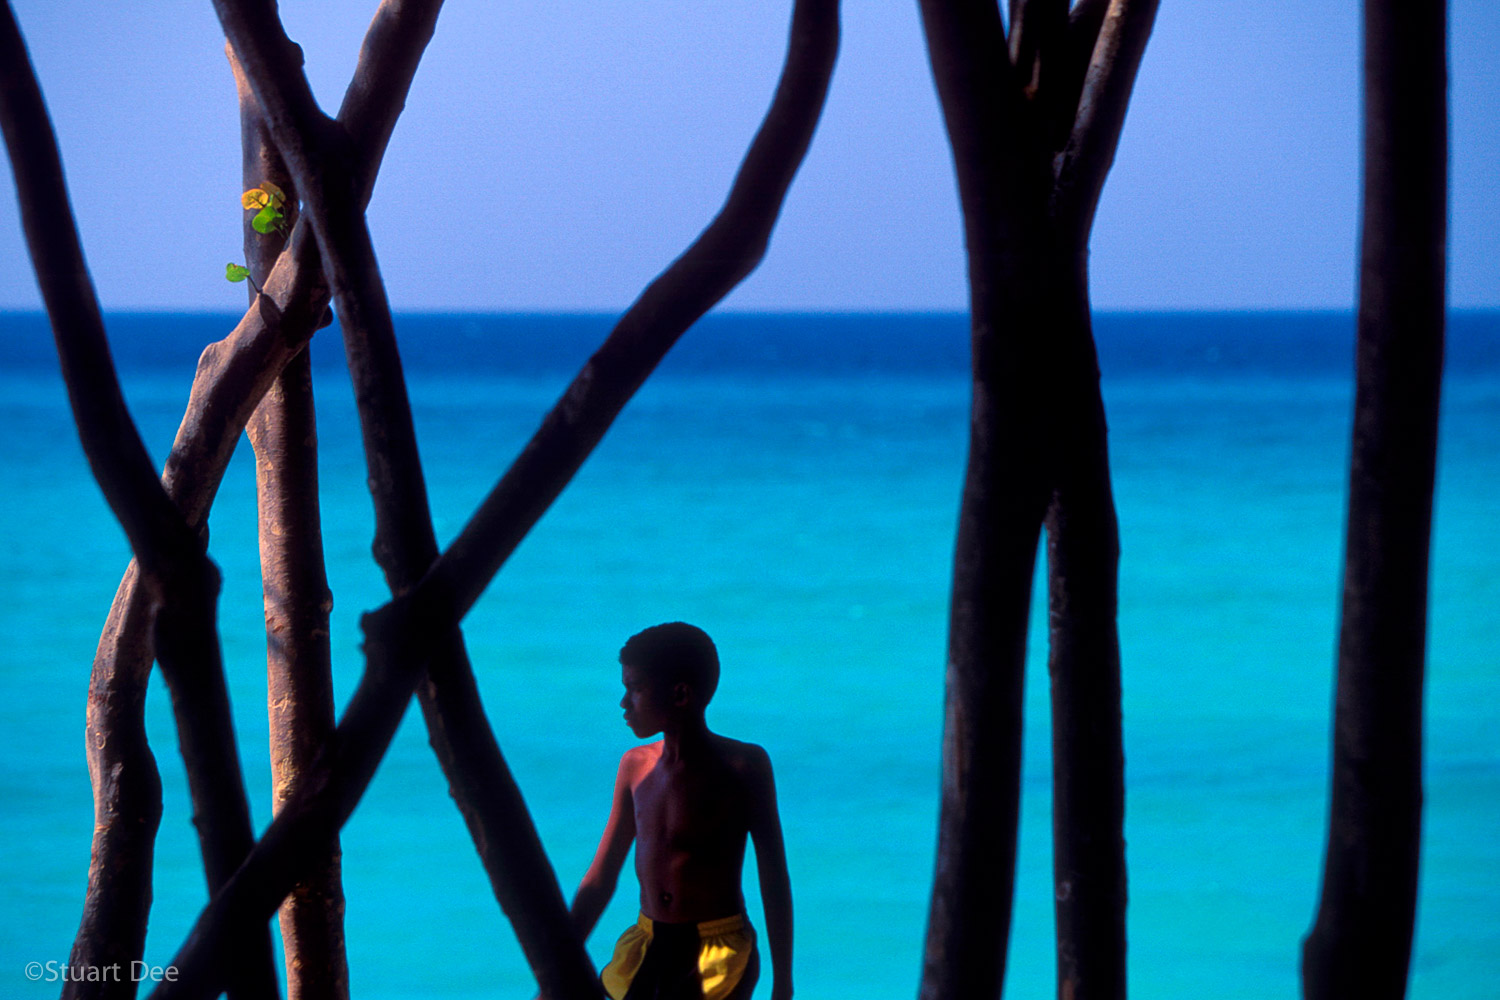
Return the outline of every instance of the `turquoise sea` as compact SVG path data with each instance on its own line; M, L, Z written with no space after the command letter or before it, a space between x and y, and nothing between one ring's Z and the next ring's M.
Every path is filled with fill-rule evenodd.
M693 329L493 584L465 625L486 706L569 895L602 830L617 759L633 740L619 718L616 649L636 629L665 619L693 620L717 638L725 667L710 724L768 747L776 766L796 902L797 995L814 1000L911 998L916 988L935 840L946 602L965 435L965 318L959 315L722 315ZM1097 318L1123 542L1121 601L1128 798L1131 992L1152 1000L1296 997L1299 942L1314 915L1323 843L1344 496L1352 394L1352 317L1336 314L1104 315ZM55 997L58 985L26 981L26 963L65 960L81 911L93 815L82 738L88 671L98 631L128 553L78 449L43 319L0 314L0 820L0 997ZM1500 313L1454 315L1444 405L1434 546L1427 697L1427 808L1411 997L1452 1000L1500 996L1500 364ZM357 999L531 997L534 989L412 711L343 838L352 990ZM603 316L412 316L397 317L440 539L450 539L611 321ZM361 669L357 615L382 601L356 426L334 333L314 341L338 698L347 698ZM212 553L227 577L220 614L237 724L258 824L269 819L263 643L250 454L241 447L212 516ZM1037 629L1029 678L1022 844L1007 997L1053 996L1045 634ZM174 435L199 349L231 328L232 316L118 315L108 322L129 401L157 462ZM206 898L166 696L156 685L149 703L151 734L167 787L147 960L166 964ZM589 945L598 962L635 911L629 876Z

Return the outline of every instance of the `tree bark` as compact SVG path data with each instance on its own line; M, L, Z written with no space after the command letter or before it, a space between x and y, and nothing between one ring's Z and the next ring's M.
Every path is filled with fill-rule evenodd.
M305 350L286 366L247 428L257 456L257 481L260 493L262 569L265 582L268 647L268 694L274 810L279 811L305 777L334 732L334 711L328 624L332 602L323 569L318 510L316 451L310 361ZM329 849L294 886L279 910L289 1000L343 1000L349 995L343 924L344 904L337 836Z
M316 426L309 352L305 348L286 365L246 427L256 458L260 547L267 633L269 735L274 811L280 811L333 735L335 721L329 628L332 599L326 578L320 522ZM326 857L295 885L279 909L288 1000L347 1000L349 992L343 921L344 905L337 837ZM295 219L296 191L264 128L250 90L230 52L240 102L243 155L242 185L247 191L269 181L285 192L287 225ZM286 242L280 234L256 232L245 217L245 259L257 284L265 280Z
M144 705L153 655L150 638L155 609L145 587L137 583L138 566L133 562L125 575L101 637L97 657L106 657L106 650L118 650L137 671L95 670L91 674L86 729L86 749L94 802L94 823L87 893L80 928L69 958L70 967L125 967L142 957L152 895L153 847L162 812L162 789L158 770L144 729ZM127 1000L135 995L133 984L69 982L62 993L64 999L92 997Z
M1444 333L1447 141L1445 4L1367 0L1364 9L1364 184L1354 426L1334 720L1331 805L1321 896L1316 921L1302 948L1303 994L1312 1000L1357 996L1378 1000L1405 996L1416 907L1422 800L1422 715L1430 536Z
M1052 714L1054 903L1057 932L1058 996L1064 1000L1126 996L1126 868L1123 830L1125 804L1120 661L1117 621L1119 534L1110 481L1106 425L1090 319L1085 258L1081 252L1061 253L1053 272L1058 284L1053 331L1057 345L1052 399L1053 493L1046 517Z
M1154 0L1085 0L1071 9L1056 0L1012 0L1009 38L992 0L923 1L923 24L955 162L968 251L974 362L969 462L960 514L950 631L939 842L921 994L926 999L1000 995L1012 907L1019 798L1024 652L1035 548L1044 513L1047 527L1054 746L1054 843L1059 995L1067 1000L1125 996L1124 782L1116 605L1118 532L1110 484L1104 413L1089 316L1086 256L1094 209L1110 165L1156 7Z
M423 666L422 651L410 641L417 635L438 634L442 623L417 617L422 610L403 597L364 617L366 670L332 738L280 810L235 875L212 897L170 964L178 970L177 979L160 983L150 996L159 999L191 997L207 1000L222 993L225 961L234 955L246 932L261 925L274 913L296 882L328 857L329 846L357 805L402 718Z
M217 570L204 558L204 573L196 583L185 579L175 592L169 591L158 612L154 632L156 657L169 691L188 783L209 893L218 891L242 863L255 841L247 795L236 742L216 624L220 578ZM231 999L279 996L269 925L247 928L236 953L229 958L225 984Z
M1026 252L1044 235L1043 201L1016 197L1019 192L1046 190L1045 163L1014 140L1022 112L999 14L993 3L947 4L924 0L921 8L933 70L954 155L968 254L972 355L970 441L957 533L949 635L937 862L930 906L920 996L925 1000L998 997L1002 988L1013 903L1020 788L1025 648L1035 556L1049 490L1044 467L1038 326L1044 307L1037 290L1042 275Z

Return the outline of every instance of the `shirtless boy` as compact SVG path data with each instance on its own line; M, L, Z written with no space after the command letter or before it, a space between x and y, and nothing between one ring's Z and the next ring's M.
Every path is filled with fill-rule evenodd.
M629 749L621 759L610 814L597 853L574 898L570 912L583 938L591 932L612 895L632 841L636 842L636 872L640 887L640 919L622 935L600 978L613 1000L747 1000L760 973L755 933L746 919L741 880L747 837L754 841L773 975L772 1000L791 1000L792 908L790 887L770 760L761 746L729 739L709 731L703 714L718 682L718 657L711 639L700 629L680 622L654 626L632 637L621 650L624 720L637 737L663 736L659 741Z

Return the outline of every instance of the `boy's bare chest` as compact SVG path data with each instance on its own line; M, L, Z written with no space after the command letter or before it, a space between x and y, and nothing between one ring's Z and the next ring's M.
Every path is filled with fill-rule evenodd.
M669 850L693 852L721 845L730 846L747 831L744 794L736 775L728 768L673 768L662 765L655 768L641 780L634 793L637 832L641 840Z

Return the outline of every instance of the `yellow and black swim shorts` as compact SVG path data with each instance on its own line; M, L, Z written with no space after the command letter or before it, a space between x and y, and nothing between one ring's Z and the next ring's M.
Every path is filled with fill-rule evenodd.
M760 970L753 929L744 915L697 923L668 924L640 915L635 925L628 928L617 941L612 958L601 973L601 982L612 1000L731 1000L749 997Z

